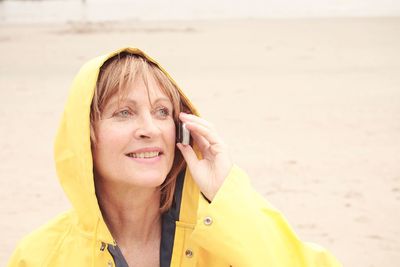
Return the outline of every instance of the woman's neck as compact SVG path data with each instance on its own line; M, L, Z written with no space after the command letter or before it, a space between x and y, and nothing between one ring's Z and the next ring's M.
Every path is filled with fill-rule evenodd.
M129 248L141 247L160 242L161 235L161 214L159 209L160 205L160 191L156 188L133 188L125 186L118 186L107 184L100 182L96 182L96 193L101 211L108 227L117 244L122 248Z

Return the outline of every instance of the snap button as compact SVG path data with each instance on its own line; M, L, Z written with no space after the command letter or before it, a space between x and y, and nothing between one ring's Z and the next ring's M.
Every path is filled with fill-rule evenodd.
M213 222L212 218L207 216L207 217L204 218L204 224L208 226L212 224Z
M185 256L189 258L191 258L193 255L193 251L189 249L188 248L185 252Z
M113 263L110 259L107 264L108 267L112 267L113 265Z

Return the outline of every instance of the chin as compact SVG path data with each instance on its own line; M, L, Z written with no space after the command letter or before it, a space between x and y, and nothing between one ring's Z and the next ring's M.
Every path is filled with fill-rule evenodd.
M148 188L155 188L160 186L165 180L167 175L159 175L161 174L156 175L152 175L148 174L150 175L142 175L139 180L137 176L135 179L130 180L129 184L133 186L143 187Z

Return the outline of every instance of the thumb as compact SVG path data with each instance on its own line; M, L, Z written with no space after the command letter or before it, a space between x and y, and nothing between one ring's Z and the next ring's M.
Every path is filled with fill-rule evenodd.
M190 145L182 145L181 143L177 143L177 146L181 152L190 170L198 161L199 161L193 149Z

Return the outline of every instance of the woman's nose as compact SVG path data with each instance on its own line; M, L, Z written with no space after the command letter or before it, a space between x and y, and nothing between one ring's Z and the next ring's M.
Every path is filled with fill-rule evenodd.
M138 139L150 139L155 137L160 134L160 130L150 113L139 117L137 121L137 126L135 132L135 137Z

